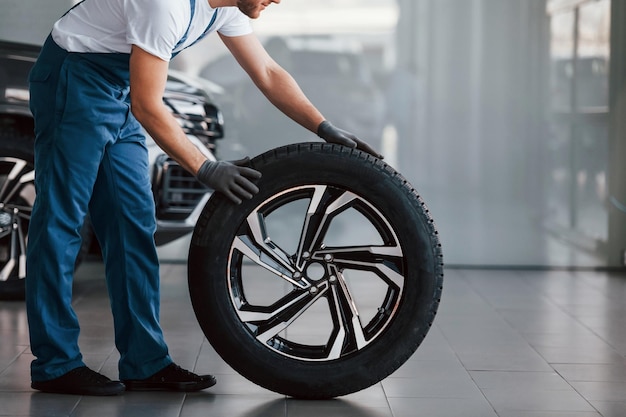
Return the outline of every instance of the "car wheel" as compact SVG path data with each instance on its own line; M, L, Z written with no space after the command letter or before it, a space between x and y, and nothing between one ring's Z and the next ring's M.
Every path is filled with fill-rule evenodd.
M260 193L239 205L234 205L218 192L207 203L194 229L188 260L189 292L198 322L211 345L229 365L249 380L272 391L299 398L319 399L341 396L367 388L391 374L413 354L426 335L434 319L442 294L443 272L442 253L435 225L424 202L405 179L384 162L360 151L329 144L308 143L290 145L266 152L251 161L251 166L264 174L258 182Z
M34 174L34 140L32 136L21 134L9 128L0 129L0 300L23 300L25 296L26 258L26 250L28 239L28 228L35 198ZM77 267L88 249L91 232L88 227L83 227L83 244L76 262Z

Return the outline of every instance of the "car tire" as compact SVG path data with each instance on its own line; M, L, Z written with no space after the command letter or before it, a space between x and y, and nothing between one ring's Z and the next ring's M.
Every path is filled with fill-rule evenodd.
M271 150L251 160L250 166L263 174L257 183L260 193L236 206L219 193L214 194L206 205L194 229L188 259L188 282L192 305L201 328L215 350L232 368L251 381L267 389L296 398L319 399L343 396L369 387L396 371L418 348L432 325L442 295L443 273L442 250L433 220L424 202L408 182L386 163L363 152L335 145L316 143L292 144Z
M10 127L5 126L0 131L0 300L23 300L25 296L26 258L26 250L28 239L28 228L35 196L34 175L34 137L19 132ZM86 254L92 238L92 233L87 221L82 233L83 240L80 252L76 260L75 267L79 265Z

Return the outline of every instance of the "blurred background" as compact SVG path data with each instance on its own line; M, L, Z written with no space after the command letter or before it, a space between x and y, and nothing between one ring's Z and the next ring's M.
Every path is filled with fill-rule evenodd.
M402 173L420 193L433 213L442 240L445 263L450 267L623 267L626 263L626 75L626 35L621 27L626 18L626 1L612 0L286 0L279 5L271 5L254 24L255 31L275 59L291 72L312 101L334 125L353 132L383 152L386 161ZM181 53L170 66L190 77L196 77L209 89L225 116L225 134L217 156L224 159L252 156L278 145L318 139L273 108L241 71L216 35ZM1 0L0 38L42 44L55 19L76 2L67 0ZM160 248L163 261L186 261L188 237Z

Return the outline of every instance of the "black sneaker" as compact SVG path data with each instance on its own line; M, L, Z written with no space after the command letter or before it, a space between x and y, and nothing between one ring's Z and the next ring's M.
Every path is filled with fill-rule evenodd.
M178 366L172 363L160 371L148 378L140 380L124 380L123 382L127 391L178 391L187 392L203 390L216 384L216 380L214 376L210 375L197 375Z
M52 393L82 395L104 396L117 395L122 393L126 390L124 384L119 381L112 381L107 377L84 366L72 370L58 378L45 381L34 381L30 384L32 388L43 392Z

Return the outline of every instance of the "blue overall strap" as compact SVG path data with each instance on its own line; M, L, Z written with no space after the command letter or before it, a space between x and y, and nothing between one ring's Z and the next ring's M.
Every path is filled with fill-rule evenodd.
M220 9L216 9L214 12L214 13L210 22L205 30L202 35L197 38L192 44L187 47L189 47L193 45L204 38L209 32L217 17L218 11Z
M73 10L75 8L84 2L86 0L82 0L80 1L69 9L70 10L68 10L60 17L63 17Z
M189 24L185 33L183 36L175 46L174 50L184 43L187 40L189 31L192 23L195 12L195 0L190 0L191 10L191 18ZM193 45L202 39L208 34L210 29L214 23L216 19L219 9L216 9L213 14L212 18L202 35L192 42L191 44L184 48L185 49ZM182 51L177 51L172 53L172 59L181 52Z
M189 31L190 30L194 15L195 15L195 0L190 0L191 15L189 23L187 28L183 36L174 47L174 50L184 43L187 40ZM173 52L173 56L178 53L179 52Z

